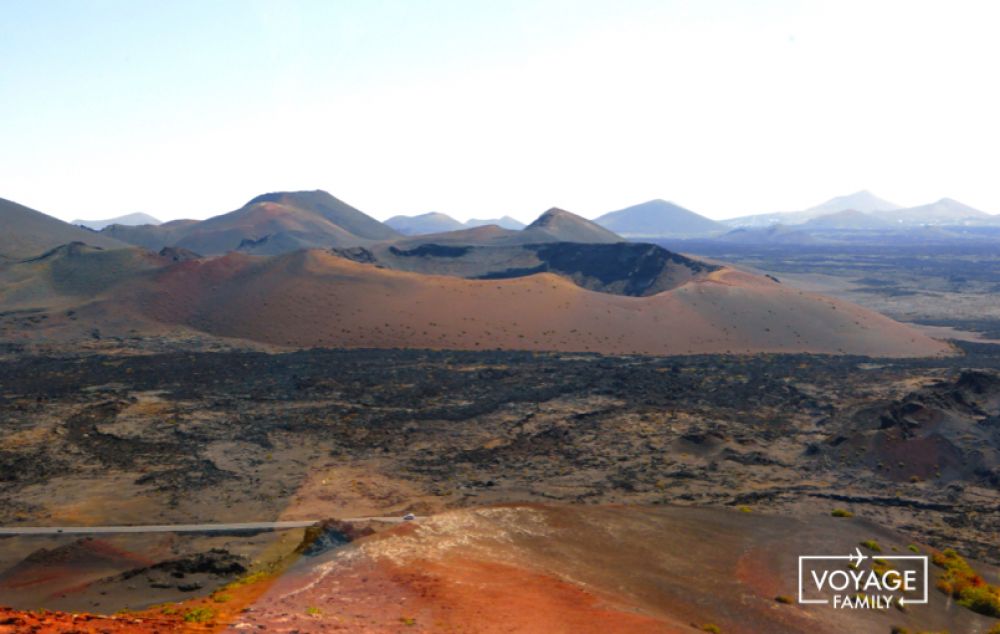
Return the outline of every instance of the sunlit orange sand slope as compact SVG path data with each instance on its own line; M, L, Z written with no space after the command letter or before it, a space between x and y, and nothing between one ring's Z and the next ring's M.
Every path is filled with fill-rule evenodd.
M773 352L847 353L880 356L922 356L948 353L949 347L891 319L855 305L799 291L765 278L724 268L669 291L647 297L631 297L585 290L566 278L546 273L505 280L477 280L402 272L350 261L315 249L266 259L234 254L215 259L184 262L162 270L115 297L129 308L161 323L181 324L214 334L283 345L370 347L419 347L479 350L500 348L511 349L663 354Z
M908 605L906 610L854 611L795 604L798 554L850 553L863 540L876 540L884 550L907 551L908 542L863 520L821 516L805 520L713 509L654 507L543 506L520 505L452 511L364 539L337 552L299 562L233 625L235 631L261 626L302 632L347 631L384 632L673 632L716 631L727 633L795 633L888 632L895 625L915 631L983 632L993 621L956 605L931 587L929 605Z

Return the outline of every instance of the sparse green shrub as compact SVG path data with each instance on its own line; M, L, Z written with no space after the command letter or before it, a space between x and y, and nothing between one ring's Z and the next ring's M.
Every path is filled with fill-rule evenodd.
M721 634L721 629L717 625L709 623L710 624L705 624L701 626L702 631L707 632L710 634Z
M227 585L226 588L233 588L253 584L262 581L268 577L268 573L264 571L258 571L237 579Z
M839 508L832 509L831 515L832 517L843 518L850 518L854 516L852 512L848 510Z
M861 542L860 541L860 545L866 548L875 552L882 552L881 546L874 540L865 540Z
M320 608L313 606L308 606L305 611L307 615L317 617L322 615L322 611Z
M914 553L920 553L920 548L913 544L908 544L907 549Z
M183 621L191 623L205 623L214 620L216 616L216 611L213 609L206 606L198 606L190 609L184 614Z

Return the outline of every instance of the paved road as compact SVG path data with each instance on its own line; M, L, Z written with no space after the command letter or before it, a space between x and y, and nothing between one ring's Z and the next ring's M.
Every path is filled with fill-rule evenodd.
M184 532L218 532L278 530L307 527L317 524L321 520L304 520L299 521L199 524L148 525L126 526L73 526L51 527L0 527L0 536L25 535L87 534L143 533ZM372 517L350 518L342 520L347 522L376 521L395 523L406 521L401 517Z

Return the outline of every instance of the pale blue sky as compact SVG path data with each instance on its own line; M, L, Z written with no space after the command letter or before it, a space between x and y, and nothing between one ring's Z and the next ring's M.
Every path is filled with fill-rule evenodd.
M590 216L655 197L667 198L714 218L803 207L862 188L907 205L948 196L999 213L1000 91L995 78L1000 52L1000 3L894 1L631 1L359 2L0 0L0 195L67 219L144 211L162 218L205 217L237 208L258 192L323 188L377 217L437 210L462 218L511 214L526 221L554 204Z

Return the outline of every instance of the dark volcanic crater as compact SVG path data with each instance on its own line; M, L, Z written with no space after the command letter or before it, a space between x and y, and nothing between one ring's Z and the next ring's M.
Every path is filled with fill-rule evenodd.
M648 296L675 288L720 268L667 250L653 244L631 243L590 244L562 242L558 243L493 246L460 246L430 243L413 246L380 245L332 251L337 255L355 261L403 271L478 279L507 279L548 272L562 276L587 289L625 296Z

